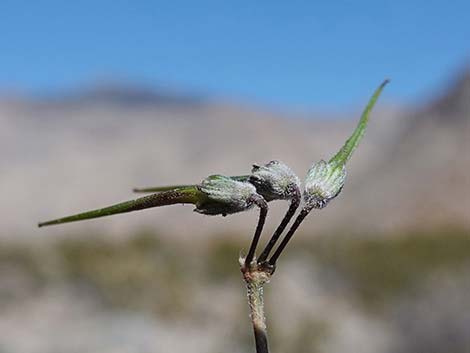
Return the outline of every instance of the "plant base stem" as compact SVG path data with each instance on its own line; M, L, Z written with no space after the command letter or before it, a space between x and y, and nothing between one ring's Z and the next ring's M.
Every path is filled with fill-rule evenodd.
M268 283L274 271L275 268L258 265L254 262L252 262L251 266L245 266L245 259L240 259L241 265L241 271L247 287L247 294L250 311L250 317L252 322L257 353L269 353L266 323L266 319L264 313L264 285Z

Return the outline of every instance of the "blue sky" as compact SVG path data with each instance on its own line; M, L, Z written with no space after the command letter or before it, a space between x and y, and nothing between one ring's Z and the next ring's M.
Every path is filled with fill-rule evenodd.
M162 1L17 1L1 0L0 5L0 90L41 94L69 90L97 80L124 80L258 104L294 109L326 109L339 110L362 105L376 86L385 76L392 79L387 98L389 102L412 103L425 98L470 61L470 1L331 1Z

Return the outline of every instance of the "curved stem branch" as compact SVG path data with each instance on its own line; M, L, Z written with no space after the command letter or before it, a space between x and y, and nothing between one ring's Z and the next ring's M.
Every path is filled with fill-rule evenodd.
M311 207L304 207L300 212L286 235L279 246L276 250L272 256L269 261L270 266L275 266L277 261L277 260L283 251L294 234L302 222L312 209Z
M259 241L265 221L267 216L268 208L267 202L263 199L258 199L255 201L260 210L260 214L258 223L255 232L254 236L247 255L245 261L245 267L249 267L254 258L257 245Z
M258 259L258 263L265 262L273 248L288 224L291 219L295 213L297 209L300 204L301 197L300 195L300 191L299 190L293 199L292 197L291 203L288 210L280 224L274 233L270 240L261 254Z

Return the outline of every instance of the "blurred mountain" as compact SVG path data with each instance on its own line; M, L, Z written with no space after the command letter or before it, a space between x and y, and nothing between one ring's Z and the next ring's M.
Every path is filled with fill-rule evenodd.
M38 233L34 228L37 221L106 205L133 197L130 191L135 186L196 182L212 173L231 174L249 173L251 163L280 159L290 165L302 179L311 164L334 153L353 130L361 110L340 119L328 119L324 116L300 116L274 113L255 108L151 91L141 87L103 87L53 98L2 100L0 104L0 169L1 236L18 236ZM343 194L319 215L312 215L303 226L308 230L377 231L401 230L418 227L462 226L469 228L470 193L468 152L470 148L469 97L470 74L467 70L456 74L457 80L421 107L385 107L379 102L373 114L369 130L348 168L349 175ZM136 227L150 227L183 237L215 233L219 231L252 233L256 212L224 218L199 216L191 211L191 206L175 206L64 226L67 230L104 229L112 233L123 232ZM268 229L275 228L276 218L284 212L286 204L272 203ZM46 232L57 232L57 228L46 228ZM366 105L367 97L358 106Z
M168 106L187 107L203 104L203 98L177 93L164 92L163 90L158 91L149 87L140 86L126 83L106 83L96 85L59 97L55 96L50 99L51 103L74 105L109 105L126 108L133 107L163 107Z
M419 118L424 119L428 115L443 119L443 122L448 122L452 121L468 123L468 117L470 110L470 66L463 69L451 82L441 95L429 104L418 114Z
M43 94L38 97L0 97L0 101L5 104L13 105L17 107L28 107L36 109L79 109L82 107L99 106L112 107L119 109L144 108L167 108L176 107L183 108L185 107L190 108L205 104L205 99L201 96L197 96L167 89L155 89L151 87L125 82L113 81L93 84L78 89L63 93L58 94L54 93Z

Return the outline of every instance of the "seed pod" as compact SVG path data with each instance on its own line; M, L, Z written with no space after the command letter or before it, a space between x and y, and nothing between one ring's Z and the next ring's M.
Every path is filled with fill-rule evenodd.
M383 89L390 80L385 80L376 90L369 101L363 113L355 130L335 156L331 158L328 162L321 160L313 165L307 173L304 191L304 198L305 204L281 243L272 256L268 261L271 266L275 266L278 259L300 225L313 208L318 209L323 208L342 191L345 181L346 175L345 164L350 158L363 136L368 122L371 111Z
M44 222L39 223L39 227L50 225L54 225L96 218L146 209L177 204L193 204L196 206L195 211L203 214L212 215L225 215L243 211L250 209L254 204L264 206L265 201L256 191L255 187L251 183L238 181L231 178L218 175L214 175L203 180L201 184L193 185L183 185L172 188L164 187L162 191L147 196L106 207L89 211Z
M342 191L346 176L345 166L364 135L371 111L386 84L390 81L386 79L376 90L367 105L363 113L355 130L335 156L331 158L328 162L322 160L314 164L308 171L305 182L304 197L306 208L314 208L319 209L323 208Z

